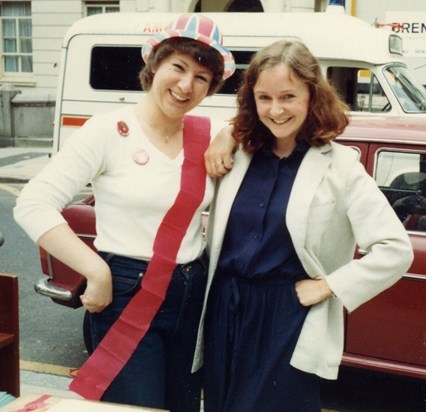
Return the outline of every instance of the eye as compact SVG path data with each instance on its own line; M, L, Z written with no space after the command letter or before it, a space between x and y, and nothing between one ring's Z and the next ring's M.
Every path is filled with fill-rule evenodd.
M205 75L198 75L195 77L203 82L208 83L212 80L207 76Z
M268 95L260 94L261 95L257 95L256 98L258 100L262 101L266 101L270 100L270 97Z
M295 98L296 96L292 94L287 94L281 97L283 98L280 98L284 101L289 101Z
M171 65L180 71L184 71L184 67L180 64L178 63L174 63Z

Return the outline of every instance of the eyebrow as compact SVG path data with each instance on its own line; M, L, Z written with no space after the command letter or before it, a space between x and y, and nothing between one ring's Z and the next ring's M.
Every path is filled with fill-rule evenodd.
M280 91L277 93L282 94L295 93L297 92L293 89L285 89L287 90ZM265 91L260 89L260 90L257 91L253 90L253 93L256 94L264 93L265 94L270 94L270 92Z
M182 54L180 53L175 56L181 63L183 65L187 68L191 67L190 66L182 56L186 56L202 68L200 71L200 73L205 74L211 76L213 76L213 73L206 67L200 64L195 60L188 54Z

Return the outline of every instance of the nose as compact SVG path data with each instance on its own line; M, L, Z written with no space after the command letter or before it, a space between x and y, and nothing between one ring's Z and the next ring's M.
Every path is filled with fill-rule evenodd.
M277 100L273 100L271 104L271 106L270 111L272 115L278 115L283 113L284 109L283 105Z
M188 93L192 91L194 78L193 74L187 73L186 74L182 76L179 82L179 86L183 93Z

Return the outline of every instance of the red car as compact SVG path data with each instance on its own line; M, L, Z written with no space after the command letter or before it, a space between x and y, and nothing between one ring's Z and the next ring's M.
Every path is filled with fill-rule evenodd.
M339 142L352 147L359 152L359 156L368 173L372 175L407 229L414 247L415 259L408 273L395 285L350 314L345 313L346 326L345 345L343 360L344 365L359 367L417 378L426 379L426 123L422 120L399 118L354 117L342 136L338 137ZM36 283L36 291L50 297L57 303L74 307L80 306L78 288L84 288L82 277L41 250L41 262L43 273L49 276ZM70 225L80 237L93 247L93 240L95 236L95 217L93 196L68 207L62 212ZM354 256L359 257L366 252L357 249ZM90 347L90 341L86 332L86 344Z

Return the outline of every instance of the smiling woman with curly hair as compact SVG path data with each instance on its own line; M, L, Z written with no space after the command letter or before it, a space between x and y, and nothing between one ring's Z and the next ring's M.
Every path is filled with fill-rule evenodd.
M205 412L319 412L321 408L319 385L320 378L336 379L343 349L343 307L351 311L392 285L402 276L411 264L413 253L406 231L372 178L368 175L360 162L356 151L333 141L347 126L346 106L323 77L318 61L300 41L282 40L259 51L249 64L238 92L238 111L233 121L233 134L241 148L235 152L233 169L221 180L211 211L207 236L210 261L209 275L212 280L208 298L205 320ZM370 253L359 259L353 259L356 244Z

